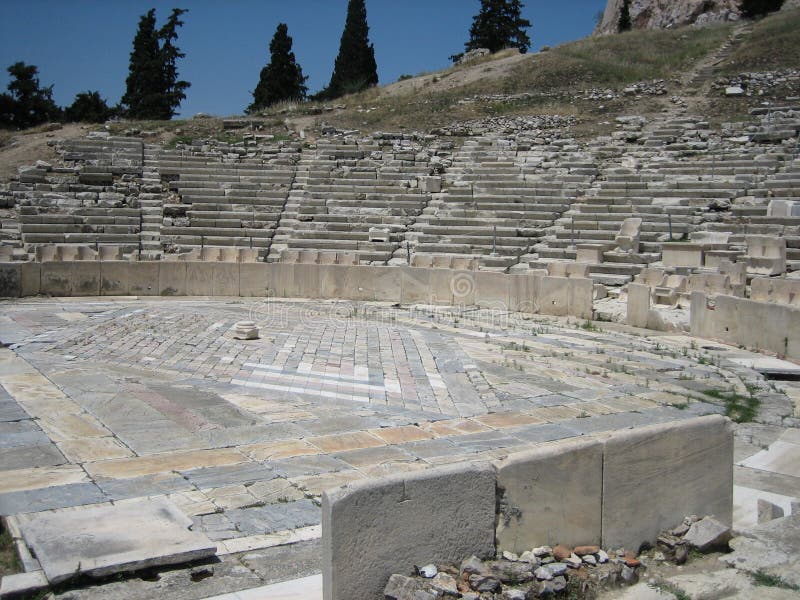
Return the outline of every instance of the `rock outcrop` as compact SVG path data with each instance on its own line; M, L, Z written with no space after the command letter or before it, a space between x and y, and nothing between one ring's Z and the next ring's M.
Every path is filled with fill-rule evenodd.
M634 29L666 29L693 24L701 25L740 19L739 0L630 0L630 14ZM616 33L623 0L608 0L602 21L595 30L595 34L603 34Z

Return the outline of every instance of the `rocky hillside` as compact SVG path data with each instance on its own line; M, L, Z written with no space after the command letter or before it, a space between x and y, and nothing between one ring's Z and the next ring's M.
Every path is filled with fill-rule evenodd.
M693 24L701 25L722 22L735 21L740 19L739 0L631 0L630 5L631 20L635 29L668 29ZM602 20L595 31L595 34L605 34L616 33L623 0L608 0ZM785 0L784 9L800 7L800 0Z

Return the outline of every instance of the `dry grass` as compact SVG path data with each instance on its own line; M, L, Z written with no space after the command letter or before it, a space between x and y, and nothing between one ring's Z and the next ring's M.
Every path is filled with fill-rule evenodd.
M518 66L499 91L508 93L598 87L619 87L633 82L656 79L668 79L689 68L698 60L720 46L729 33L731 26L717 26L700 29L688 28L670 31L634 31L616 35L585 39L559 46L547 52L532 56L530 62Z
M620 88L634 82L675 77L719 47L730 33L730 24L700 29L688 28L671 31L638 31L617 35L586 39L556 47L546 52L519 57L513 51L504 58L502 53L429 76L412 91L391 94L375 89L342 98L339 102L348 106L346 110L325 114L320 120L343 128L427 130L474 118L534 114L573 114L581 120L594 123L617 110L625 111L625 101L598 102L575 100L573 91L594 88ZM464 103L465 98L482 95L522 93L532 96L517 100ZM478 76L469 77L464 85L453 84L465 70L473 70ZM514 61L507 69L504 61Z
M800 67L800 10L793 10L774 14L754 23L752 32L733 53L729 61L718 69L721 74L733 75L745 72L757 72Z
M0 577L19 572L19 564L12 539L8 532L3 529L2 524L0 524Z
M271 108L257 116L267 121L263 132L280 136L287 134L286 123L305 129L325 124L365 131L386 130L427 131L461 121L487 117L541 114L568 114L578 117L577 133L588 135L605 132L604 123L621 113L656 114L664 107L658 99L648 98L636 101L623 97L608 101L583 101L575 98L575 91L596 88L620 89L631 83L659 79L670 81L686 73L721 46L735 25L727 24L702 28L687 28L665 31L635 31L617 35L588 38L556 47L544 52L520 56L516 51L505 51L436 73L423 74L411 80L371 89L326 103L288 103ZM800 10L772 16L755 23L752 35L740 46L721 72L736 72L797 67L800 61ZM154 140L166 143L205 138L234 139L238 132L225 132L220 118L195 119L179 121L147 122L122 122L111 126L112 133L121 134L131 128L157 132ZM517 100L464 102L473 96L523 93L530 96ZM739 106L723 106L726 118L734 118ZM326 105L346 105L345 109L325 110Z

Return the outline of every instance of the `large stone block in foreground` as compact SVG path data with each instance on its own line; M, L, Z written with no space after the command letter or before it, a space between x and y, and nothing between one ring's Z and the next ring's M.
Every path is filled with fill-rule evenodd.
M22 288L21 263L0 263L0 297L11 297L16 298L20 297Z
M498 492L500 501L497 530L498 549L521 553L534 547L559 544L576 545L599 544L601 536L601 514L603 443L590 440L578 440L544 446L531 451L512 455L496 463Z
M717 415L640 428L614 434L605 443L603 471L602 539L604 547L637 549L643 541L653 542L662 530L675 527L688 515L713 515L724 524L731 526L733 495L733 432L730 420Z
M451 467L395 476L380 480L362 481L323 493L322 517L324 600L363 600L382 599L384 586L392 573L411 573L414 565L456 563L473 554L486 558L494 554L495 474L491 465L483 463L468 463Z
M166 499L140 500L121 501L115 505L97 505L18 515L24 540L34 552L51 584L56 584L80 575L99 577L156 566L182 563L212 556L217 552L214 545L203 533L189 530L193 522Z

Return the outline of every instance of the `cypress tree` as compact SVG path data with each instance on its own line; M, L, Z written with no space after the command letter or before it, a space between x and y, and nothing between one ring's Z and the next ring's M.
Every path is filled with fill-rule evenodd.
M126 91L120 102L127 107L127 115L133 118L157 118L159 102L157 84L161 79L161 67L159 41L155 26L156 24L155 9L151 9L146 14L141 16L136 34L133 41L133 49L130 55L129 74L126 80Z
M246 112L251 113L276 103L288 100L303 100L308 92L305 83L307 77L303 76L302 68L296 61L292 48L293 40L288 34L288 28L286 24L280 23L277 28L269 47L270 51L270 62L260 71L260 80L253 93L253 103L247 107Z
M177 59L185 57L185 53L181 52L174 42L177 38L177 28L184 24L179 17L189 11L185 9L174 8L167 21L158 33L158 37L161 42L160 57L162 73L160 111L163 119L170 119L176 114L176 110L186 97L185 90L191 85L188 81L178 80Z
M492 52L496 52L506 48L518 48L522 54L529 49L531 41L525 30L532 26L529 20L522 18L521 11L524 5L520 0L481 0L481 7L479 13L473 17L473 21L470 31L470 39L465 45L466 51L486 48Z
M632 27L632 23L630 13L630 4L629 0L623 0L623 1L618 22L618 32L630 31Z
M183 9L174 9L167 22L160 30L156 30L155 9L151 9L140 18L139 25L133 43L133 49L130 55L129 74L126 80L126 91L120 102L127 107L127 116L138 119L170 119L185 96L184 90L191 85L187 82L178 80L176 61L185 55L173 44L177 36L177 28L183 24L179 17L187 11Z
M349 93L354 93L378 84L378 76L373 44L369 43L369 31L365 0L349 0L346 21L340 44L339 52L335 62L334 71L329 86L317 95L321 98L334 98Z
M766 14L780 10L783 4L784 0L741 0L740 5L740 9L744 18L755 18L767 15Z

